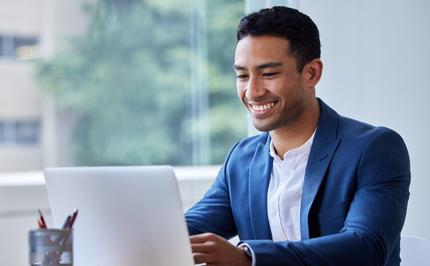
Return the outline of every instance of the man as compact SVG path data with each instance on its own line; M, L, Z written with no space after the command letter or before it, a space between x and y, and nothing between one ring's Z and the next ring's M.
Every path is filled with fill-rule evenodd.
M373 126L341 116L315 96L315 88L321 77L323 65L320 59L320 45L318 29L309 17L296 10L285 7L276 7L269 9L264 9L243 18L238 26L234 68L237 75L237 92L244 105L250 113L255 127L265 133L242 140L232 148L214 183L202 199L186 213L186 218L195 262L213 265L400 265L399 246L400 233L404 222L409 195L410 171L408 152L401 137L390 129ZM227 239L239 235L241 241L238 246L230 244Z

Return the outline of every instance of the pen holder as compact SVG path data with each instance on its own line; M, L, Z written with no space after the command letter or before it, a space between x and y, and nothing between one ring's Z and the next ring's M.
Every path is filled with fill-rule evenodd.
M73 229L39 229L37 230L31 230L28 235L29 247L29 252L30 266L42 265L43 266L47 265L58 266L73 266Z

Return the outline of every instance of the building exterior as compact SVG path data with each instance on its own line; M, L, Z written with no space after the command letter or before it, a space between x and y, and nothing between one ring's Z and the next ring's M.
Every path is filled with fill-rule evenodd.
M82 1L56 0L0 0L0 171L24 171L39 170L46 166L61 165L67 165L71 163L68 153L64 152L68 144L68 124L69 116L56 110L52 100L41 92L37 85L35 77L35 66L37 60L54 56L56 50L61 49L63 40L83 31L87 23ZM56 122L61 120L61 126Z

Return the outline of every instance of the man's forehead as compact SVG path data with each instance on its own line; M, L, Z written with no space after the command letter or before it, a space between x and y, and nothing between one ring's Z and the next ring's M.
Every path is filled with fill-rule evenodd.
M234 68L237 69L254 68L258 69L270 67L280 67L285 60L291 59L295 60L289 54L289 45L287 40L279 37L267 36L248 36L239 41L236 47L235 56Z
M263 63L250 66L248 65L234 64L233 67L234 69L239 70L244 70L250 67L258 70L262 70L266 68L273 68L282 67L284 63L280 62L272 62L268 61L268 62Z
M251 61L256 65L264 64L274 62L278 62L284 58L289 56L289 45L288 41L284 38L277 37L265 35L263 36L248 36L238 41L236 48L235 55L235 65L242 65L250 63Z
M250 35L238 41L236 47L236 51L239 50L247 50L252 49L257 50L261 49L262 50L268 49L269 50L281 50L288 51L289 47L289 42L287 39L280 37L268 35L256 36L252 36Z

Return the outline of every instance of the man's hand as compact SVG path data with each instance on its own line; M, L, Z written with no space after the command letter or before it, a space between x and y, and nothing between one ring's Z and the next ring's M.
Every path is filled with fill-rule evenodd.
M205 233L203 234L195 235L190 237L192 251L194 260L196 264L202 263L206 263L207 265L220 266L251 266L251 259L246 255L244 250L233 245L229 242L223 238L215 234L211 233Z

